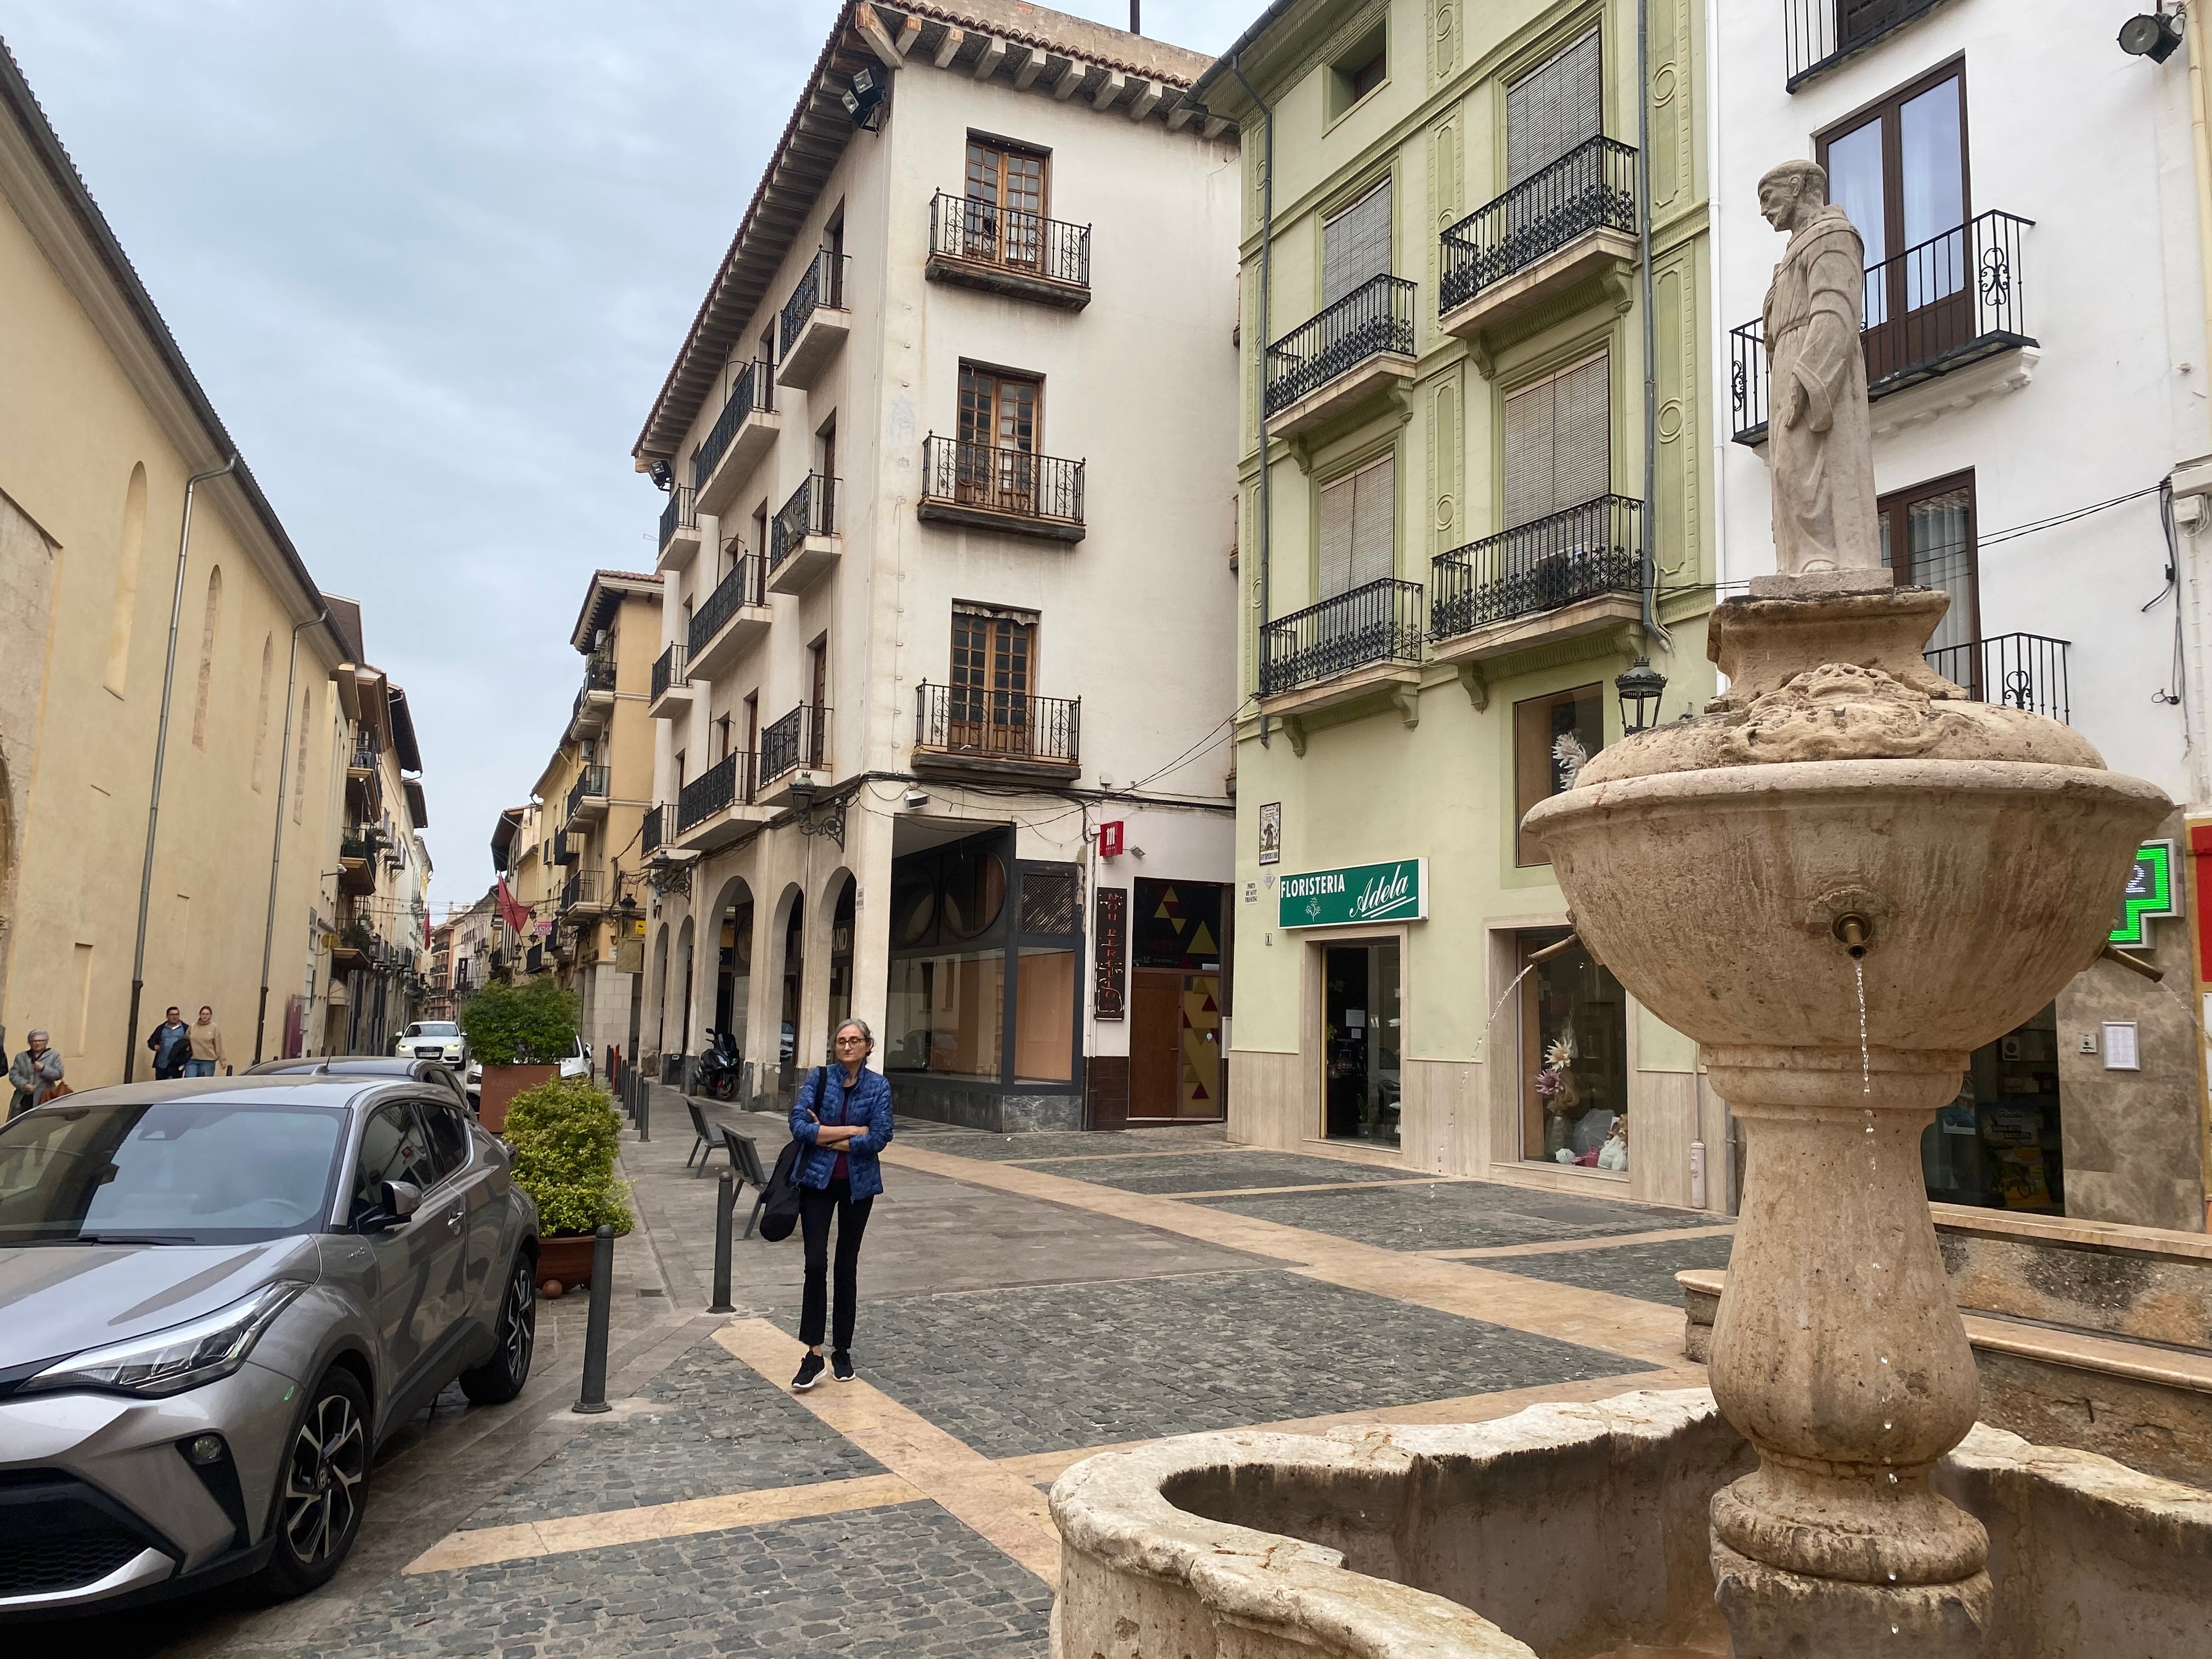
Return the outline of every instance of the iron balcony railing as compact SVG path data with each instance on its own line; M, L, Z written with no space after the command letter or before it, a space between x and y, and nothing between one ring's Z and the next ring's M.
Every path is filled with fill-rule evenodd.
M604 881L603 872L592 871L578 871L563 886L562 905L564 910L572 909L581 904L598 905L604 901Z
M2069 722L2068 641L2023 633L2012 633L1927 651L1924 659L1936 672L1968 691L1978 701L2015 708L2065 722Z
M1583 143L1441 233L1440 309L1448 312L1472 300L1482 289L1534 264L1584 234L1603 228L1636 234L1638 151L1631 146L1599 136Z
M848 257L824 250L818 252L804 271L780 315L778 356L787 356L814 312L819 308L842 309L842 287Z
M1076 525L1084 524L1085 463L932 434L925 439L922 499L1006 514L1012 516Z
M1432 561L1429 635L1441 641L1486 626L1553 610L1607 593L1641 594L1641 501L1610 494L1452 550Z
M568 797L568 816L573 818L586 798L606 798L609 794L609 769L605 763L585 767L578 776Z
M686 661L697 659L740 608L764 605L765 566L757 554L740 556L707 599L692 615L688 632Z
M584 690L614 690L617 682L617 666L611 645L606 651L595 653L587 658L583 687Z
M672 688L683 687L688 684L686 671L689 652L685 642L675 642L667 647L655 662L652 671L650 696L656 701Z
M1932 9L1941 0L1784 0L1785 60L1786 89L1794 92L1807 80L1871 45L1895 29Z
M771 411L773 405L773 378L769 365L756 360L746 363L734 379L720 416L693 455L694 489L703 487L736 434L738 428L750 414Z
M1420 583L1383 578L1265 624L1261 632L1261 696L1273 696L1331 678L1375 663L1416 665L1421 661L1425 592Z
M917 688L915 748L933 752L1046 763L1065 766L1079 765L1080 699L1049 698L981 687L924 684Z
M372 734L364 733L356 742L349 759L349 769L375 771L379 766L380 745Z
M837 479L811 472L776 514L772 525L769 568L771 572L780 567L791 550L809 535L835 535Z
M678 833L739 802L750 802L752 795L753 755L736 750L681 787L676 810Z
M1416 283L1384 274L1374 277L1270 346L1266 357L1265 413L1271 417L1370 358L1385 353L1413 354Z
M568 828L565 825L556 830L547 845L546 862L557 866L571 866L576 864L581 854L573 842ZM577 834L585 833L580 830Z
M1089 287L1091 227L1055 221L1039 215L939 191L931 200L931 252L1080 287Z
M769 726L761 735L757 787L761 787L800 768L823 769L828 765L830 709L827 706L800 705Z
M642 816L640 830L641 856L648 859L662 846L664 839L664 815L670 810L665 805L657 804Z
M679 484L672 484L669 498L660 514L657 548L664 552L679 530L696 530L694 489Z
M1870 398L1879 398L1999 352L2037 343L2026 331L2021 255L2025 233L2034 222L1992 210L1866 270L1863 335ZM1731 391L1735 439L1755 444L1765 434L1770 414L1769 369L1760 321L1731 329Z

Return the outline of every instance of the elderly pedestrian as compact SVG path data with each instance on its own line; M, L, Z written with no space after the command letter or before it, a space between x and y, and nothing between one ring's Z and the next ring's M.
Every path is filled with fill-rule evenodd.
M808 1348L792 1385L794 1391L808 1390L821 1380L830 1263L829 1239L833 1218L836 1224L835 1310L830 1370L839 1382L856 1376L850 1352L856 1317L858 1256L873 1198L883 1191L878 1154L894 1137L891 1093L883 1074L866 1069L874 1041L866 1023L852 1018L840 1024L834 1035L835 1065L816 1068L795 1095L789 1119L793 1137L811 1146L799 1166L805 1266L799 1339Z
M190 1056L185 1061L184 1075L190 1078L211 1077L216 1075L218 1066L227 1062L220 1028L215 1024L212 1008L208 1006L202 1006L189 1036Z
M64 1077L64 1064L58 1051L51 1046L48 1031L35 1028L28 1033L27 1050L15 1057L8 1076L14 1091L9 1117L39 1106L52 1094Z
M147 1046L153 1054L153 1076L157 1080L173 1079L183 1076L185 1066L191 1055L191 1027L182 1020L179 1007L173 1006L167 1008L164 1021L155 1028L147 1039Z

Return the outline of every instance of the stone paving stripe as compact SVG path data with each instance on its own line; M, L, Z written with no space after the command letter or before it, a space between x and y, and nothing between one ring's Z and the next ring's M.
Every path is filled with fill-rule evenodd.
M1682 1270L1725 1268L1734 1243L1732 1237L1723 1235L1633 1244L1613 1243L1612 1248L1600 1250L1528 1255L1495 1261L1492 1267L1553 1283L1600 1286L1613 1293L1630 1296L1674 1310L1683 1308L1683 1293L1675 1275Z
M896 1165L1119 1218L1291 1264L1309 1277L1486 1322L1608 1352L1668 1370L1681 1364L1682 1324L1680 1311L1580 1286L1552 1284L1455 1261L1420 1256L1169 1197L1133 1193L1054 1176L1043 1170L962 1158L895 1142L882 1156Z
M410 1574L457 1570L502 1561L777 1522L914 1502L924 1496L896 1475L876 1475L846 1480L732 1494L516 1525L454 1532L402 1570Z
M1602 1250L1620 1246L1662 1243L1733 1235L1737 1230L1733 1223L1711 1225L1525 1243L1509 1245L1472 1248L1449 1248L1408 1253L1428 1257L1466 1261ZM1181 1194L1187 1199L1231 1194Z
M1052 1165L1048 1172L1131 1191L1179 1195L1201 1189L1227 1189L1237 1193L1300 1184L1342 1185L1389 1185L1407 1181L1407 1173L1400 1169L1274 1152L1214 1151L1208 1154L1188 1154L1173 1159L1109 1158L1066 1161Z
M1333 1182L1280 1187L1232 1188L1189 1192L1177 1191L1166 1194L1186 1201L1220 1198L1358 1190L1364 1191L1406 1185L1430 1186L1434 1182L1423 1178L1411 1181L1384 1180L1370 1182Z
M826 1382L793 1398L863 1451L1049 1585L1056 1586L1061 1546L1043 1492L860 1379L848 1382ZM735 1320L715 1334L717 1342L764 1377L779 1382L796 1370L804 1346L767 1320Z

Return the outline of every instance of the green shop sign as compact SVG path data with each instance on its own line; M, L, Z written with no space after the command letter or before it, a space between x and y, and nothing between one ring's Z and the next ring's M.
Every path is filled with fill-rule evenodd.
M2180 915L2173 880L2174 841L2164 840L2143 843L2138 849L2124 894L2119 925L2108 937L2113 945L2139 947L2150 943L2149 924L2153 920L2169 919Z
M1279 926L1285 929L1427 920L1426 860L1417 859L1284 875L1278 883Z

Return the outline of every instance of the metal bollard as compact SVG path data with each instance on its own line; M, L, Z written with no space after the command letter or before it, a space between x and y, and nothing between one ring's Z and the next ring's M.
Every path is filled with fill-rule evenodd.
M650 1112L651 1103L649 1089L641 1083L635 1118L639 1140L642 1142L650 1142Z
M707 1311L723 1315L734 1312L731 1294L733 1212L736 1188L732 1170L726 1169L719 1173L716 1204L714 1299Z
M604 1413L611 1409L605 1400L605 1382L611 1316L614 1229L605 1224L596 1230L580 1395L572 1412L581 1414Z

